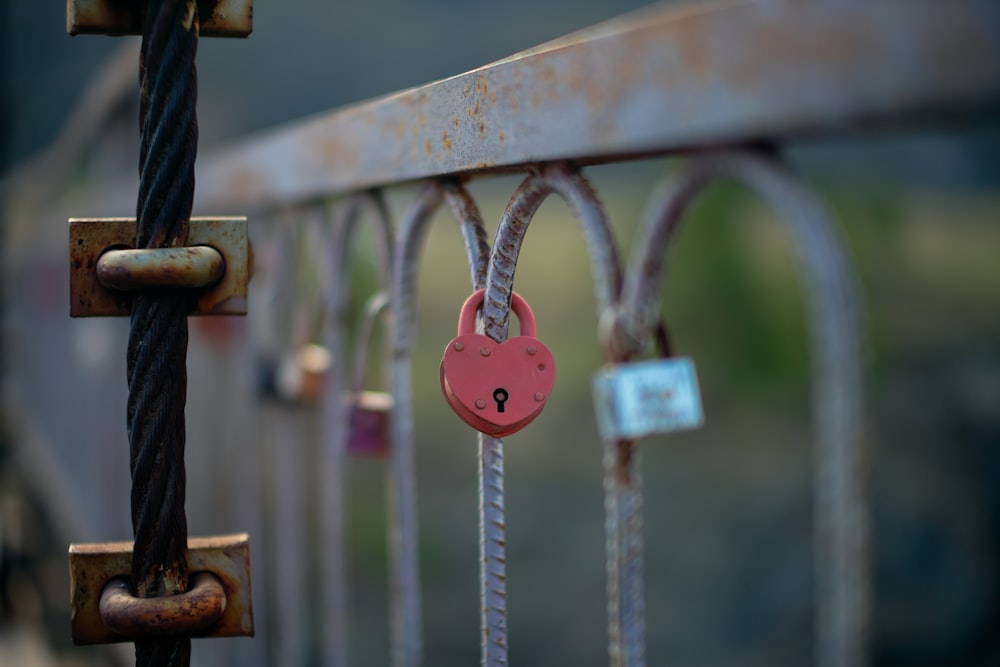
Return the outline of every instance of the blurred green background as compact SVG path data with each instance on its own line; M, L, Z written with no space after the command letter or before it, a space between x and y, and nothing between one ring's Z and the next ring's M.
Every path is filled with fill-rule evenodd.
M875 665L998 665L1000 656L1000 128L995 117L962 126L885 133L789 146L784 154L830 205L857 267L865 303L868 438L873 450L878 599L873 641ZM740 188L718 184L695 205L671 250L662 306L677 350L696 359L705 405L705 429L645 442L647 612L649 665L807 665L813 646L809 354L801 287L789 241L767 208ZM69 647L65 563L67 542L127 538L127 454L95 464L106 477L97 479L73 464L93 441L124 438L124 322L70 322L61 277L49 286L40 267L62 262L64 218L32 219L5 190L3 379L27 399L18 406L74 474L69 500L115 485L123 490L116 511L70 527L58 520L46 472L24 451L34 446L17 419L8 415L0 459L0 664L103 664L112 658L102 649ZM606 664L601 463L589 392L590 376L601 362L589 263L576 221L553 199L535 217L522 252L515 285L536 310L539 334L555 352L559 374L552 402L531 428L506 440L510 657L514 665ZM258 3L253 36L248 41L203 40L198 50L202 152L256 130L470 69L643 4L604 1L476 3L380 1L361 3ZM468 288L462 241L444 211L430 231L419 279L420 321L414 371L426 665L475 665L479 655L475 436L449 412L437 388L437 366ZM17 165L49 143L97 70L124 40L65 36L63 5L12 0L0 5L3 166ZM350 462L349 517L353 665L387 663L384 467L362 459ZM248 344L219 349L197 331L192 334L189 457L229 434L228 421L262 409L254 393L228 395L226 380L251 374L258 360ZM588 168L626 253L646 198L674 161L652 160ZM226 471L193 467L188 509L192 535L243 530L231 511L204 509ZM520 176L479 178L470 184L491 232ZM351 259L354 314L377 283L373 244L361 237ZM195 664L246 664L247 639L195 642ZM138 132L114 145L120 170L134 170ZM389 202L398 221L414 195L411 187L391 189ZM316 664L319 628L310 626L306 664ZM252 315L234 340L251 338ZM314 589L303 585L303 602L316 605Z

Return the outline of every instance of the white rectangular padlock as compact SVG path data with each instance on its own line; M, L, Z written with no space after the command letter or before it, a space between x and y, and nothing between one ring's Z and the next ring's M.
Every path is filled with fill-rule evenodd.
M604 366L593 377L593 392L598 429L602 439L633 440L651 435L698 428L704 424L699 387L693 361L686 357L672 357Z

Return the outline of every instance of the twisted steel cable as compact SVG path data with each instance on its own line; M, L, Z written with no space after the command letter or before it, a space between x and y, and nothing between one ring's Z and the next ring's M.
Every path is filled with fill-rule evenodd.
M155 597L176 594L187 589L187 528L185 512L184 417L187 381L186 366L188 297L181 291L151 291L134 295L127 355L128 388L127 419L132 484L131 512L135 544L132 556L132 575L138 597ZM195 57L199 27L195 0L149 0L140 58L140 182L137 206L136 248L176 247L185 245L194 194L194 164L197 148ZM183 637L136 641L136 665L184 667L190 663L190 638Z

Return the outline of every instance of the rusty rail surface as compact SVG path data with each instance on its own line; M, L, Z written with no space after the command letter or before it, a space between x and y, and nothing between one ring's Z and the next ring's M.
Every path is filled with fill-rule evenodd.
M518 252L531 218L550 193L561 197L581 224L591 261L601 338L609 361L623 362L648 351L661 315L653 309L672 232L696 194L720 178L740 181L783 214L810 298L809 320L813 348L816 493L817 663L825 667L865 666L872 601L869 555L870 510L863 434L859 306L851 269L832 225L816 198L761 146L823 139L900 126L927 127L1000 110L1000 5L992 0L774 1L737 0L682 7L654 6L526 51L476 70L262 133L200 160L196 210L238 210L274 222L256 248L270 294L263 303L272 353L320 339L333 360L319 408L323 442L309 444L326 476L319 495L321 576L319 614L325 664L344 666L350 661L344 536L346 431L344 403L349 249L357 224L372 221L381 262L380 291L389 295L388 375L394 398L387 472L392 665L420 666L423 648L418 552L412 393L418 263L430 220L446 204L464 239L471 289L485 288L484 332L499 341L505 336ZM640 458L632 442L604 443L610 659L615 667L645 665ZM503 440L482 436L479 448L483 665L508 665ZM692 154L692 158L655 198L629 264L624 263L600 201L581 169L588 165L670 154ZM305 454L298 448L273 449L276 514L296 519L276 522L275 535L285 548L269 555L280 572L300 572L306 533L299 484ZM491 249L479 209L460 179L496 172L527 172L503 215ZM289 588L272 593L280 616L272 658L284 664L303 660L310 630ZM318 255L325 284L308 326L302 326L285 297L296 292L292 254ZM279 442L308 440L302 414L279 407L264 414ZM395 225L382 199L382 188L424 180L404 218ZM97 184L89 199L105 208L120 207L133 196L134 183ZM298 233L309 237L304 249L292 244Z
M380 186L449 174L515 169L538 162L571 159L581 163L610 161L735 143L816 139L905 124L918 126L995 112L1000 106L1000 8L990 0L886 0L875 4L858 1L727 0L680 7L655 5L460 75L327 113L255 136L200 159L196 210L228 210L237 203L249 212ZM127 203L134 187L130 184L97 184L94 201Z
M260 136L206 158L200 164L197 208L226 210L231 203L263 208L371 187L449 174L514 168L554 160L601 161L756 140L782 141L856 131L886 123L915 122L1000 108L1000 7L990 0L921 0L777 2L743 0L682 7L652 7L464 74L320 116Z

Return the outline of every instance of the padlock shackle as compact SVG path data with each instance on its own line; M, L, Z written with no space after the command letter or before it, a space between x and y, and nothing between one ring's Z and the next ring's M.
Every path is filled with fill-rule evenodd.
M352 394L357 395L361 393L364 383L365 372L368 356L368 349L376 321L389 304L389 295L385 292L378 292L370 297L366 305L364 315L360 325L356 340L352 362L353 368L351 390Z
M485 288L481 288L471 294L463 304L459 319L457 330L459 336L475 333L475 326L476 314L479 308L483 304L485 297ZM511 309L518 317L520 328L520 336L536 337L536 326L533 311L526 301L516 292L511 291Z

